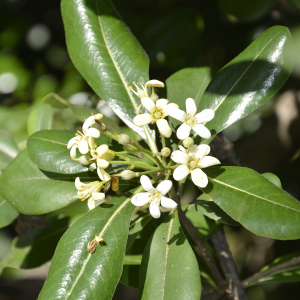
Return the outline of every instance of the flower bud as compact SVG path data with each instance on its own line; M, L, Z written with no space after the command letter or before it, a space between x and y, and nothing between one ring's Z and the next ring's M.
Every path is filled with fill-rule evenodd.
M99 113L95 115L95 120L99 121L100 120L105 116L101 113Z
M136 177L138 177L138 173L128 170L125 170L123 171L119 174L117 175L120 177L124 180L128 180L132 179Z
M125 134L122 134L118 136L118 142L123 145L125 146L132 143L132 141L129 137L129 136Z
M90 157L86 155L83 155L79 157L78 160L81 164L85 165L89 165L91 162L89 161Z
M189 148L194 145L194 140L190 137L186 138L183 142L183 146L186 148Z
M166 147L161 150L161 154L163 157L167 157L171 154L171 150L167 147Z
M152 93L150 97L153 102L156 103L156 102L159 98L157 94L154 93L156 92L152 91Z

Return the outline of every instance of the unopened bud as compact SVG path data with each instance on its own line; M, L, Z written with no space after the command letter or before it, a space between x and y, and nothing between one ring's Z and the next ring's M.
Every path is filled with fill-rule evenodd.
M95 120L99 121L100 120L105 116L101 113L99 113L95 115Z
M127 180L134 179L132 178L138 177L138 173L128 170L125 170L121 172L118 176L122 178L123 180Z
M89 165L91 162L89 161L90 157L86 155L83 155L79 157L78 160L81 164L85 165Z
M159 98L157 94L154 93L156 92L152 91L152 93L150 97L153 102L156 103L156 102Z
M118 136L118 142L123 145L125 146L132 143L132 141L129 137L129 136L125 134L122 134Z
M171 150L168 148L166 147L161 150L161 154L163 157L167 157L171 154Z
M194 140L190 137L186 138L183 142L183 144L185 148L189 148L194 145Z

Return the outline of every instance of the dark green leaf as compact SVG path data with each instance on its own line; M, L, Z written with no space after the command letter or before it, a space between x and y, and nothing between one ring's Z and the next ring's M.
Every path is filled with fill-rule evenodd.
M61 6L67 41L67 45L71 59L76 67L96 93L101 97L128 126L137 132L145 139L147 138L143 129L134 125L132 121L136 113L139 103L130 91L128 87L133 81L145 83L148 79L148 71L149 61L145 53L121 19L109 0L63 0ZM147 131L149 135L149 129Z
M8 163L18 154L19 150L17 145L8 132L2 129L0 129L0 170L5 168Z
M56 217L46 219L49 225L44 228L33 228L32 236L28 237L17 237L13 240L10 251L4 259L0 263L0 274L6 267L10 267L20 269L25 269L34 268L39 266L51 259L54 253L57 244L59 240L68 227L68 218L59 219Z
M85 215L72 225L68 231L64 234L59 243L55 252L45 284L38 299L57 299L63 297L71 299L85 298L86 299L99 299L106 300L111 299L121 275L126 246L128 230L131 215L135 208L130 202L130 198L123 196L121 197L116 197L103 205L97 207ZM93 240L95 235L101 236L105 241L98 245L94 254L90 254L86 248L89 242Z
M198 106L198 111L209 108L216 110L215 118L206 124L207 128L214 134L219 132L238 120L249 114L260 106L273 96L282 86L291 72L293 65L289 59L285 55L285 50L292 41L290 33L287 28L279 26L274 26L266 31L251 43L246 49L219 71L217 75L212 80L206 90Z
M239 167L213 167L204 170L209 179L209 183L207 187L203 189L205 193L209 195L218 206L234 219L240 223L246 228L256 234L277 239L295 239L300 238L300 202L289 194L272 183L261 175L251 169Z
M27 122L27 126L28 134L29 136L33 134L34 132L47 129L51 129L52 125L53 111L52 106L48 104L41 104L33 108L29 115Z
M2 196L0 193L0 228L4 227L10 224L19 214Z
M196 258L192 250L181 229L177 213L174 213L163 223L159 226L152 237L149 241L145 249L140 270L140 299L195 299L199 300L201 291L200 275Z
M77 200L77 190L74 183L76 177L79 175L81 180L85 182L96 181L98 178L97 174L92 173L65 175L41 171L29 158L26 150L24 150L6 167L0 178L0 189L3 196L13 208L14 208L19 212L25 214L43 214L63 207Z

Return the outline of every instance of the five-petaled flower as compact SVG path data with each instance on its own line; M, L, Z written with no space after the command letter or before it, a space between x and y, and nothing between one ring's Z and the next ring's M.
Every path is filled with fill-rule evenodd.
M191 173L191 178L194 184L202 188L206 187L208 183L207 175L200 169L215 165L220 164L220 161L216 158L211 156L207 156L210 151L210 146L203 144L198 146L194 145L186 150L184 147L180 146L180 150L177 150L172 153L171 158L174 162L181 164L181 166L179 166L174 170L173 177L175 180L179 181L185 178Z
M170 127L165 117L169 115L169 111L173 109L178 109L178 105L173 103L167 104L170 102L166 99L158 99L155 104L149 97L145 97L141 99L143 105L148 111L150 113L146 113L138 115L133 119L134 124L138 126L142 126L150 124L156 122L159 132L164 136L168 138L171 136L172 132Z
M157 188L154 188L150 180L146 175L141 175L140 181L142 186L146 192L137 194L132 197L131 201L133 205L138 206L142 206L150 202L150 214L155 218L159 218L161 214L159 207L160 203L164 208L172 209L176 207L177 203L171 199L164 196L168 193L172 186L172 182L169 180L165 180L158 184Z
M88 198L88 203L87 203L90 210L94 208L98 205L107 201L105 198L105 194L100 192L101 189L103 184L102 182L96 181L92 182L88 184L85 184L81 182L79 177L77 177L75 181L75 187L78 189L77 196L82 202Z
M211 137L211 133L205 126L199 123L207 122L213 119L215 114L214 110L210 109L206 109L197 114L196 115L197 109L195 102L192 98L186 98L186 113L179 109L172 109L169 111L169 115L174 118L184 123L177 129L177 135L178 139L182 140L187 138L190 134L191 128L201 137L207 139Z

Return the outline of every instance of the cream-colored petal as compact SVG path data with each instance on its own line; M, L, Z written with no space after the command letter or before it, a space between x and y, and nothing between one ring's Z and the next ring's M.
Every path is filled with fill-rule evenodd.
M70 139L67 145L67 149L70 149L74 144L78 144L79 140L80 139L76 136L77 137L72 137L74 138Z
M173 174L173 178L177 181L179 181L187 177L190 172L189 168L185 165L182 165L178 167L174 170Z
M156 109L155 104L151 98L145 97L141 99L141 101L143 105L149 112L149 113L153 113Z
M151 202L150 207L150 213L152 216L152 217L157 219L158 218L162 215L161 214L159 207L160 201L155 199L155 200Z
M159 131L164 137L169 138L171 136L172 132L172 131L167 121L168 120L162 119L160 119L156 121L157 126Z
M93 149L96 149L98 145L97 143L92 136L89 136L88 139L88 144L91 150L96 151Z
M200 161L199 165L198 163L199 168L205 168L207 167L216 165L221 164L219 160L217 158L210 156L206 156Z
M197 121L197 123L209 122L210 121L214 118L215 114L215 111L211 109L204 109L204 110L197 114L196 114L195 118Z
M75 180L75 185L76 189L81 190L85 188L86 184L85 184L81 182L79 177L78 176Z
M164 114L164 116L168 116L169 115L169 111L173 109L178 109L179 107L178 105L174 103L169 103L171 104L166 104L168 105L164 106L162 111Z
M197 109L195 102L192 98L187 98L186 101L186 111L187 115L192 116L196 115Z
M152 184L151 181L148 176L144 175L142 175L140 179L141 184L145 191L149 192L151 193L155 191L155 189Z
M97 168L97 173L100 179L105 181L109 181L111 178L109 174L104 170L98 167Z
M94 128L90 128L85 132L85 136L91 136L95 138L99 138L100 136L100 131L98 129Z
M179 144L179 148L183 153L187 153L186 148L184 146L180 145Z
M99 146L96 150L98 157L103 157L101 156L107 152L109 148L106 144L103 144Z
M164 108L169 102L167 99L159 99L158 101L157 99L155 106L156 104L157 109L159 109L159 110Z
M192 180L195 185L200 187L202 188L206 187L208 183L208 179L207 176L201 169L197 168L191 172L191 176Z
M205 144L202 144L198 146L197 149L196 153L194 155L196 159L198 159L202 160L202 158L208 154L209 154L210 150L210 146Z
M76 144L74 145L73 145L70 151L70 156L72 159L76 159L76 150L78 147L78 145Z
M105 198L105 193L95 192L93 193L92 194L92 198L95 200L93 201L99 202L104 200Z
M175 162L183 165L187 165L188 161L189 161L190 157L188 154L183 152L179 150L174 151L171 155L171 159Z
M98 158L97 161L97 166L102 169L104 169L108 167L109 166L109 162L103 159Z
M93 198L94 197L90 197L87 202L87 203L89 210L91 210L95 208L96 206L96 204Z
M150 80L146 82L145 86L146 88L149 87L153 87L151 86L155 87L159 87L162 88L164 87L164 83L158 80Z
M162 195L166 195L170 190L172 186L172 181L168 180L165 180L158 184L158 186L156 188Z
M85 165L89 165L90 163L89 159L90 157L86 155L83 155L79 157L78 160L81 164Z
M194 145L188 148L189 155L191 156L195 154L198 150L198 146L194 144Z
M150 124L153 120L155 120L152 115L151 115L148 113L143 113L145 114L141 114L134 117L133 122L136 125L140 127L143 126Z
M186 113L183 111L179 109L175 108L170 108L172 109L168 110L169 116L170 116L182 122L184 122L186 117Z
M151 199L151 193L146 192L144 193L139 193L135 195L131 198L131 203L136 206L142 206L148 203Z
M162 206L169 209L173 209L177 207L177 203L173 200L169 198L162 196L161 199L161 206Z
M199 136L204 138L207 139L211 137L211 133L210 132L204 125L200 124L195 124L192 128Z
M87 118L83 124L82 128L85 133L92 124L93 123L95 122L95 116L91 116Z
M178 139L182 140L187 138L188 137L189 137L191 129L191 127L185 123L183 123L183 125L182 123L178 129L177 128L177 132L176 134L178 138Z
M83 139L79 142L78 147L79 151L81 154L85 154L89 152L89 147L87 141L84 139Z

